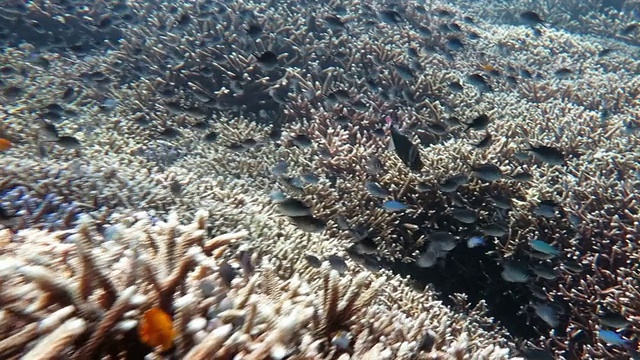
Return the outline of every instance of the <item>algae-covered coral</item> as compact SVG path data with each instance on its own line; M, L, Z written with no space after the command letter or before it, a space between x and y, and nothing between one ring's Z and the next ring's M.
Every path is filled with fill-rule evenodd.
M638 195L640 166L638 146L638 61L634 56L633 1L601 11L570 1L548 1L545 8L526 2L505 10L499 1L480 4L415 3L182 1L171 3L10 1L0 12L2 41L0 210L2 218L0 355L4 358L72 357L77 358L289 358L416 359L545 357L550 358L619 358L636 354L640 305L637 300ZM162 341L146 334L155 323L167 330ZM552 5L572 11L557 15Z

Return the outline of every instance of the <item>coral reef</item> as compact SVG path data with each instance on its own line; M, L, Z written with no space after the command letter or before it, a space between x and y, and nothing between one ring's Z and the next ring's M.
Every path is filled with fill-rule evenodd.
M169 4L138 1L79 2L68 8L45 1L11 2L0 14L18 30L2 25L0 136L14 145L0 157L1 248L0 253L0 357L41 358L43 349L63 357L97 357L276 358L433 359L510 358L538 351L556 358L620 358L634 352L633 346L611 344L600 336L606 311L622 316L627 323L616 333L632 343L639 336L638 269L640 163L638 156L640 65L626 30L637 3L628 1L590 16L594 3L562 1L451 5L438 1L401 7L384 2L344 4L291 1L261 3L188 1ZM144 311L157 307L172 317L176 331L174 346L165 352L142 343L136 331ZM397 151L387 151L391 127L418 145L422 169L409 169ZM533 10L542 15L545 27L517 26L523 10ZM559 150L563 160L552 164L531 149L544 144ZM294 199L305 216L283 215L281 197ZM58 43L53 24L67 18L70 40ZM531 246L535 238L551 246L542 253ZM482 247L465 246L469 239L483 235ZM436 249L437 237L454 243ZM49 34L36 42L33 31ZM504 274L524 267L523 274ZM398 209L384 206L397 200Z
M479 3L470 2L463 5L468 14L474 16L495 18L502 22L514 24L519 22L519 14L526 10L533 10L541 15L545 23L579 34L593 34L600 36L608 37L632 44L637 45L638 41L637 37L627 32L627 27L634 21L634 17L640 9L640 3L632 0L617 0L605 1L547 0L542 1L520 0L514 2L510 2L498 0L485 3L480 8Z
M116 220L117 234L108 239L101 236L88 216L82 217L75 229L63 231L24 230L13 236L8 229L2 232L3 255L0 260L3 302L0 353L3 358L23 358L68 357L81 359L108 356L116 358L138 356L155 351L139 341L135 331L141 312L155 305L172 315L177 334L173 347L156 357L182 354L187 359L243 357L249 359L280 358L368 358L408 359L413 358L440 359L451 357L464 358L472 354L492 358L507 358L506 342L497 335L467 323L469 316L449 311L437 300L415 293L404 280L389 274L369 274L364 272L341 278L326 265L316 269L302 263L295 266L295 275L283 279L268 257L249 255L256 232L248 231L207 236L207 213L201 210L190 225L181 225L176 216L171 215L167 222L152 223L152 219L147 213L139 213Z

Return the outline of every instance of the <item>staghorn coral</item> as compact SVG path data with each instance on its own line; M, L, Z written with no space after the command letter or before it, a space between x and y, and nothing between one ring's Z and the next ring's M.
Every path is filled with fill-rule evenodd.
M632 51L622 46L605 61L596 54L615 43L601 36L619 30L626 20L613 18L615 26L601 27L613 17L583 17L582 3L548 1L549 9L538 9L553 22L556 5L582 22L568 27L584 29L593 20L600 25L583 37L550 27L537 36L527 28L484 23L459 25L466 32L477 32L479 39L465 42L465 54L443 51L447 37L439 30L464 15L458 8L436 2L427 16L413 3L402 14L424 28L365 22L385 7L375 3L371 12L364 5L347 21L349 32L328 29L322 17L336 5L287 2L270 7L237 1L221 10L207 9L200 3L157 4L130 2L137 21L124 22L125 36L113 52L83 58L46 52L47 67L30 60L31 46L11 48L0 57L17 71L2 79L12 86L28 83L17 97L3 90L2 134L9 134L17 146L2 158L2 192L26 186L28 195L46 202L52 194L81 209L64 216L64 225L54 228L34 210L16 228L70 229L76 245L46 240L70 266L79 290L55 292L64 302L33 317L22 304L8 307L28 323L24 330L4 329L8 346L23 335L26 343L45 335L34 330L43 317L63 317L56 325L80 313L88 328L79 339L83 354L100 352L100 347L85 338L111 329L138 346L130 331L136 320L127 307L140 311L154 303L173 314L181 331L174 352L269 354L289 353L290 332L303 335L297 349L308 356L382 358L466 356L507 357L508 335L485 319L493 316L515 334L566 357L621 357L624 349L605 347L597 336L597 301L637 323L638 305L634 301L634 254L629 254L637 245L638 140L632 127L638 116L638 63ZM388 269L434 282L421 294L409 288L413 280L394 279L384 270L371 277L387 276L392 290L381 289L365 310L294 301L295 314L355 313L374 322L315 322L332 330L310 333L282 310L273 315L238 290L243 285L263 291L263 281L271 283L270 299L299 288L295 274L317 294L351 298L353 288L338 291L325 266L319 270L306 264L306 254L347 256L348 275L341 287L365 280L356 273ZM466 163L496 163L506 175L529 171L534 180L525 184L505 179L490 184L474 180L460 188L459 195L479 209L480 224L503 219L510 233L496 241L496 256L486 256L456 248L440 269L416 275L415 260L428 244L422 227L455 230L461 241L472 232L469 228L450 228L449 211L459 199L439 192L438 185L452 174L469 172ZM556 280L535 279L551 301L572 305L566 310L571 323L553 332L531 313L533 334L517 334L526 318L513 311L502 318L495 300L512 293L516 305L525 305L534 298L527 289L503 283L499 277L501 262L526 257L528 241L539 236L562 247L563 254L584 268L578 275L565 270L561 259L551 263L562 271ZM312 207L313 214L329 222L325 234L303 234L278 213L267 194L280 180L268 173L271 165L286 159L292 178L311 171L322 178L316 185L282 187ZM45 143L49 158L40 160L38 121L70 85L81 95L66 109L76 113L57 124L65 133L78 136L84 146L76 152ZM237 270L234 250L201 243L213 231L252 234L246 244L261 261L255 274L228 282L215 272L229 263ZM424 145L420 153L428 171L410 173L375 133L388 113L400 120L398 126ZM424 129L457 116L465 122L483 112L493 119L488 128L496 141L483 151L469 146L478 136L449 124L446 136L426 134ZM568 153L568 167L554 167L515 157L530 143L554 144ZM362 184L372 178L411 207L404 213L388 214ZM212 213L195 237L175 237L178 217L166 217L172 209L188 220L199 207ZM484 94L466 83L461 94L447 90L452 80L464 83L467 75L492 66L506 76L486 76L493 91ZM205 277L230 293L201 303L199 289L184 276ZM283 67L269 73L253 62L252 51L277 50ZM532 209L548 198L560 202L567 217L532 217ZM354 228L364 228L377 248L375 255L355 253ZM20 283L19 291L6 294L8 304L35 290L21 283L40 268L26 268L28 273L10 277L7 284ZM509 195L514 204L505 216L485 205L486 198L496 193ZM234 14L244 14L263 25L265 35L254 42L243 35L244 20ZM226 323L212 331L199 328L213 301ZM133 285L149 302L114 307L124 290ZM119 245L101 260L87 255L103 238ZM48 253L30 254L26 245L16 251L28 264L48 265ZM483 7L476 18L517 17L511 2L508 11ZM415 350L427 329L437 335L436 344L417 356ZM220 138L213 144L203 144L203 132L196 127L203 120ZM310 149L296 149L291 137L303 133L314 142ZM77 216L89 213L97 226L71 229ZM470 304L486 304L486 309L457 307L459 292L466 292ZM51 235L26 231L14 236L37 243ZM553 78L555 71L570 65L573 81ZM374 156L382 161L383 170L373 174L367 164ZM247 317L241 325L258 346L245 348L249 340L234 328ZM111 312L118 319L98 324L95 314ZM169 141L160 135L167 128L177 129L181 136ZM139 239L120 236L130 221ZM453 313L432 297L442 291L441 300L465 316ZM51 300L42 295L33 305L37 312ZM126 218L138 208L149 212L142 219ZM347 100L330 101L339 89L348 92ZM272 129L281 128L283 141L269 139ZM203 257L191 245L216 259L202 266ZM534 72L533 80L515 76L523 69ZM104 111L105 99L117 100L114 109ZM425 45L412 56L406 50L417 43ZM350 232L335 226L345 216ZM344 126L336 121L341 114L350 120ZM580 226L572 225L570 215L580 218ZM442 274L461 280L459 287ZM338 349L346 340L354 349ZM105 270L119 257L115 270ZM53 234L67 240L65 231ZM184 14L194 14L184 25Z
M520 13L526 10L532 10L540 13L545 21L572 32L583 34L595 34L609 37L635 44L638 41L631 36L625 36L620 33L623 28L633 22L633 15L640 5L637 1L613 1L609 2L565 0L549 0L541 1L523 0L515 2L498 1L492 1L486 6L479 7L472 3L465 6L465 10L480 17L487 17L508 23L519 23L518 17Z
M462 324L464 316L447 314L437 301L412 294L399 309L388 303L397 291L411 293L402 280L380 275L372 284L368 274L362 273L351 279L338 280L336 272L326 268L315 270L316 276L280 278L266 259L256 263L252 276L233 279L228 287L223 286L220 267L227 261L239 267L234 255L248 233L227 234L207 239L204 235L207 218L206 212L199 212L191 225L180 225L177 218L151 225L149 215L142 213L122 219L123 235L119 240L104 240L86 220L70 231L48 233L32 230L8 236L1 259L3 318L7 319L0 330L5 339L0 344L3 358L41 358L41 349L47 349L47 356L69 356L80 358L103 356L120 357L149 351L132 336L139 314L155 302L174 315L177 330L176 347L169 351L190 359L221 358L236 355L251 359L278 358L288 356L331 358L347 352L358 359L373 347L398 359L410 358L419 352L418 345L425 328L434 326L437 340L432 351L442 351L458 341L465 342L465 349L451 350L467 354L476 350L504 358L507 354L499 339L479 338L474 341L490 341L492 351L468 338L464 326L457 341L451 328L436 328L435 324ZM345 347L330 341L339 330L349 332L353 338ZM409 315L411 307L430 307L430 316ZM394 293L380 294L384 282L395 285ZM35 252L23 253L21 249L26 241ZM38 257L40 265L30 265L28 256ZM124 347L119 341L122 337L131 343ZM319 290L324 294L321 298L312 295ZM161 264L159 269L151 264Z

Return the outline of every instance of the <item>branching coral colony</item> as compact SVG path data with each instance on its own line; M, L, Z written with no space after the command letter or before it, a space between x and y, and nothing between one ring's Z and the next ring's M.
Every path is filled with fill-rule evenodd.
M522 1L488 7L486 2L470 2L464 10L438 1L402 4L281 1L272 3L187 1L171 2L122 1L73 3L10 0L0 10L0 105L0 226L0 320L0 357L151 358L341 358L398 359L505 358L519 355L563 358L621 358L635 350L639 317L637 259L639 213L639 63L636 55L638 2ZM388 150L391 134L404 141L404 149Z
M501 347L505 342L494 335L480 336L483 330L465 325L465 316L451 314L436 301L414 295L398 303L392 298L400 293L413 293L401 279L364 273L339 277L337 272L325 267L315 269L303 279L298 274L284 280L267 261L237 257L237 250L250 236L248 232L222 234L212 238L206 235L207 214L199 211L190 225L180 225L176 216L152 225L149 215L141 212L116 224L118 235L108 240L97 233L94 225L86 218L73 230L49 233L37 230L25 230L13 236L7 229L2 232L4 250L0 264L2 318L0 356L7 359L18 358L38 359L55 357L86 358L128 358L151 353L154 357L177 356L188 359L230 358L240 356L247 359L316 358L385 358L390 359L467 357L473 354L507 359L508 350ZM144 312L151 308L159 308L173 319L174 337L169 348L152 348L138 339L136 330ZM24 243L29 243L29 251L25 251Z

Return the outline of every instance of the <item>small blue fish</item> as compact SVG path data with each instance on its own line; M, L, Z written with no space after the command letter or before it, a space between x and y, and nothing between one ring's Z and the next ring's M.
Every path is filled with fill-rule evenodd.
M533 176L531 173L525 172L519 172L510 177L512 178L510 179L520 182L529 182L533 180Z
M295 176L291 178L291 185L292 185L300 189L304 188L305 185L303 181L300 177L296 176Z
M457 37L450 37L447 41L446 46L449 50L456 51L463 50L464 48L464 43Z
M378 156L374 156L367 160L365 167L366 165L366 172L369 174L376 175L381 173L385 170L384 169L383 165Z
M99 106L101 110L106 111L112 111L116 108L118 104L118 100L112 99L105 99L100 106Z
M511 208L511 200L507 197L503 195L499 194L495 194L490 196L490 198L494 205L498 208L505 210L510 210Z
M565 155L563 151L559 149L552 147L543 145L535 146L529 144L528 148L523 150L531 153L534 157L543 162L552 165L557 165L557 166L565 164Z
M270 193L270 197L274 202L279 203L280 203L286 200L288 198L287 197L285 193L279 189L273 189Z
M465 224L471 224L475 223L478 219L476 211L470 209L464 208L460 208L462 209L454 209L452 212L452 217L457 220Z
M516 283L524 283L528 281L529 277L527 266L521 262L513 261L508 261L503 264L503 270L501 273L502 278L506 281Z
M533 309L534 308L536 315L546 322L550 327L555 328L559 325L560 321L558 312L554 307L542 304L532 304Z
M519 16L521 21L523 25L525 25L533 27L544 24L545 22L538 13L537 13L533 11L529 10L522 12Z
M454 93L461 93L464 89L462 85L457 81L450 82L447 86L450 91Z
M613 345L626 347L630 347L634 344L633 340L624 339L621 334L614 331L608 330L599 330L598 333L599 336L605 343Z
M482 226L480 229L480 232L487 236L500 237L505 235L508 230L506 226L502 224L496 223L493 223Z
M467 247L470 248L474 248L484 246L486 245L486 239L481 236L473 236L467 240Z
M284 186L288 191L295 193L301 193L303 188L304 188L304 183L299 178L295 177L288 177L284 176L279 179L280 184Z
M583 271L583 268L581 264L578 260L572 259L565 259L562 264L563 268L566 270L571 273L577 274Z
M438 252L447 252L452 250L456 247L457 243L456 239L451 233L444 231L435 231L428 235L431 242L429 246Z
M333 219L336 224L339 230L349 231L351 228L347 219L344 215L340 214L339 214Z
M622 329L628 327L632 323L622 315L618 313L612 312L608 312L598 316L600 323L606 326L617 329Z
M490 85L488 84L486 79L480 74L475 73L477 74L472 74L467 76L466 81L470 84L476 87L477 90L481 93L491 92L492 90Z
M545 203L541 203L533 209L533 214L539 216L541 216L547 218L552 218L556 216L556 207L551 204Z
M397 12L394 10L388 9L384 9L386 10L381 10L378 15L380 20L389 25L397 25L401 22L403 21L402 15L401 15Z
M309 137L303 134L297 134L292 137L292 141L294 145L298 147L300 149L304 149L312 147L313 143Z
M420 192L426 192L432 190L431 185L428 184L424 182L421 182L416 185L416 190Z
M549 280L553 280L558 277L558 274L556 270L552 267L548 265L542 264L535 264L537 265L532 265L531 268L534 274L539 277Z
M608 103L606 99L602 99L601 104L601 111L600 118L602 122L606 124L607 121L611 114L609 109L608 107Z
M534 240L529 243L532 249L541 253L549 255L553 257L557 256L561 254L561 251L557 249L551 245L541 240L535 239L537 240Z
M427 249L427 251L421 255L419 257L416 261L417 266L421 268L430 268L434 266L437 262L439 255L435 250L431 249Z
M302 180L307 183L312 184L318 184L319 180L320 180L319 176L316 175L312 173L306 173L301 175Z
M439 185L439 189L444 192L448 193L456 191L458 187L464 185L468 183L468 177L463 174L459 174L450 177L446 179L441 183Z
M390 201L385 201L383 204L383 208L388 211L393 212L403 211L407 209L408 207L407 205L401 202L393 200L388 200Z
M530 155L528 152L524 151L521 151L514 153L514 157L519 160L524 161L529 160L530 156Z
M283 160L281 160L275 164L270 170L273 175L280 176L284 175L287 171L288 167L288 163Z
M347 264L344 260L344 259L339 256L335 255L329 255L327 259L332 269L336 270L338 273L342 274L346 272L349 268Z
M568 217L569 223L573 226L571 227L577 228L582 222L582 220L580 216L574 213L570 213L569 215L568 213Z
M491 182L499 180L503 178L503 174L499 167L495 165L491 164L482 164L472 167L472 172L475 177L479 179L487 182Z
M382 187L377 183L372 181L366 181L365 184L366 189L367 189L372 196L384 198L390 196L390 194L388 190Z
M533 284L527 284L527 286L531 292L533 296L541 300L545 300L545 301L549 299L549 296L545 290L545 289L537 285Z
M407 81L412 80L414 75L412 70L408 67L400 64L394 64L394 69L395 67L396 72L402 79L407 80Z

